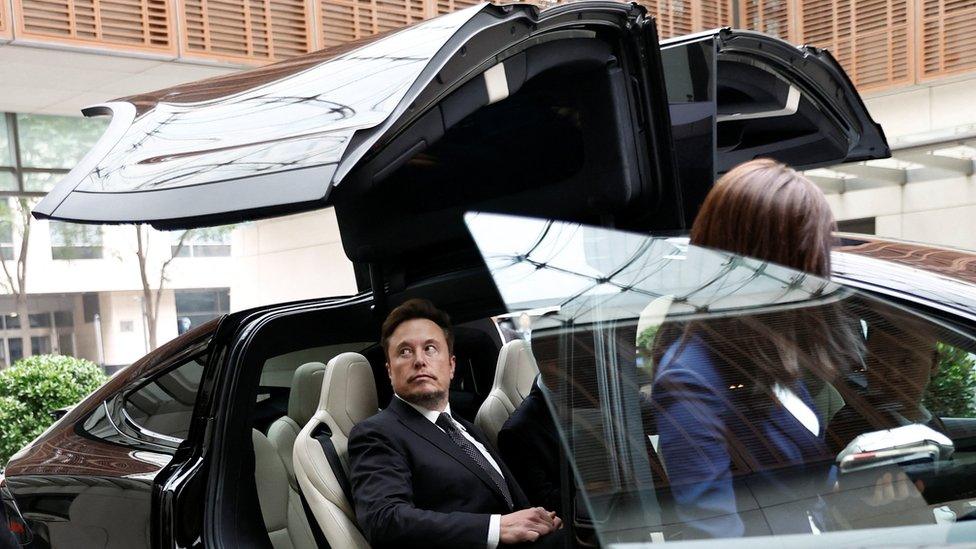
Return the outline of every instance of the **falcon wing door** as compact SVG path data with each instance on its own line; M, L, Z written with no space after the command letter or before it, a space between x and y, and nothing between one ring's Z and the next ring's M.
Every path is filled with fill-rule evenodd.
M37 217L89 223L150 223L160 228L209 226L326 206L333 187L408 106L420 89L437 75L445 60L461 47L464 35L490 22L484 18L484 4L430 20L394 32L249 71L108 102L85 110L86 116L111 115L109 128L85 158L57 185L33 211Z
M799 169L807 169L847 162L889 157L890 153L882 128L873 120L844 70L828 51L811 46L797 46L761 33L726 28L663 41L661 46L680 181L689 223L716 177L742 162L761 157L774 158Z

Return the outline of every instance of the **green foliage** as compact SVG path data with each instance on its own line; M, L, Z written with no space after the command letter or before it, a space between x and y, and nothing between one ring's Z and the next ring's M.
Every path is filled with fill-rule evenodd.
M106 376L96 364L88 360L58 355L36 355L18 361L8 369L0 371L0 463L5 463L11 455L39 435L54 421L50 413L57 409L75 404L97 388L106 380Z
M637 340L636 342L638 349L649 351L652 349L654 341L660 326L650 326L645 329L637 336Z
M946 344L938 343L939 362L938 371L931 381L924 397L923 404L933 415L940 417L976 417L976 356L966 351Z

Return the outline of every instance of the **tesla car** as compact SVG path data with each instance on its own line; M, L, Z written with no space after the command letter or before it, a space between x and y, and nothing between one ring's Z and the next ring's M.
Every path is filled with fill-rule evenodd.
M732 316L855 303L864 314L842 325L861 326L864 363L821 387L824 425L846 405L864 410L877 386L866 377L873 344L891 339L885 317L931 325L932 337L967 357L972 319L971 284L846 249L845 286L714 252L695 252L666 236L685 232L716 175L747 159L771 156L802 169L889 156L888 146L841 67L826 50L795 46L759 33L723 29L661 42L643 7L613 2L578 2L540 11L529 5L479 5L394 32L246 72L111 101L85 110L86 115L112 115L108 129L92 150L34 210L36 217L87 223L149 223L162 230L224 224L328 207L335 208L345 252L361 275L359 295L288 303L237 312L190 331L133 364L71 410L9 461L5 480L39 547L354 546L363 544L343 486L345 438L351 426L392 398L377 333L389 309L410 297L427 297L451 313L456 323L457 371L451 387L452 410L495 432L532 384L533 353L565 363L566 383L580 392L552 405L562 424L570 540L580 545L688 541L698 537L670 495L666 451L657 456L654 425L636 408L649 365L633 340L649 297L672 296L656 317L659 325L696 318L686 295L709 274L742 284L743 294L704 293L726 304L714 313ZM840 493L817 493L795 470L786 471L803 489L774 501L748 486L766 470L745 464L735 472L739 519L752 539L781 544L780 535L814 536L782 525L784 509L802 512L814 500L820 532L842 543L888 543L875 529L951 541L966 534L967 417L946 416L937 427L953 444L906 472L915 491L844 523L871 474L904 461L848 472ZM587 284L612 285L578 295L560 283L529 299L495 259L552 274L525 241L579 233L570 248ZM900 285L863 274L858 260L900 272ZM627 306L601 304L621 271L637 277L616 288ZM695 263L686 282L659 276ZM593 309L578 307L585 293Z

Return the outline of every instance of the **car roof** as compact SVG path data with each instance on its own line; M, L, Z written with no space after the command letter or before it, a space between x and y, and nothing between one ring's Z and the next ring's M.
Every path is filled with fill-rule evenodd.
M840 233L840 246L834 248L832 256L832 278L856 287L943 310L970 320L976 320L976 252L881 237Z

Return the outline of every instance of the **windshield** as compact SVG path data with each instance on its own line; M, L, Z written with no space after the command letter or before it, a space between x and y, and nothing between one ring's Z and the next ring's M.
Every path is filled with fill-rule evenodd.
M976 514L976 388L976 344L970 336L930 319L824 279L758 260L688 245L684 240L653 237L567 223L471 213L465 218L510 313L531 315L531 328L518 331L530 343L564 455L573 474L568 500L576 539L610 545L620 542L656 542L794 534L842 536L869 528L898 533L887 541L905 543L907 530L922 539L952 539L962 527L972 536L972 523L958 525Z

